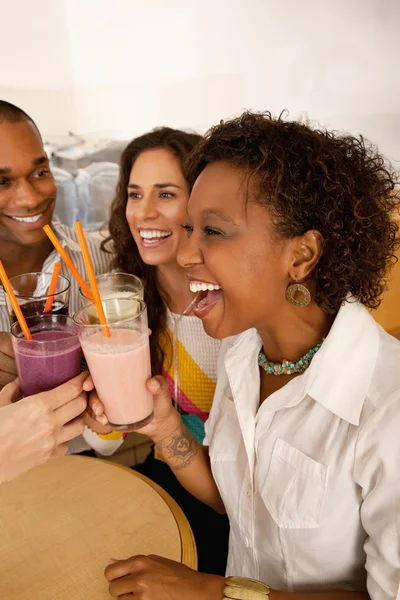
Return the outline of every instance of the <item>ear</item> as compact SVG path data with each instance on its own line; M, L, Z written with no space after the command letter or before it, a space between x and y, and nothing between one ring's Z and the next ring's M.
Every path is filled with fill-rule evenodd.
M293 238L292 243L292 260L289 269L289 277L294 281L303 281L309 277L317 264L322 254L324 241L320 232L316 230L309 230L304 235Z

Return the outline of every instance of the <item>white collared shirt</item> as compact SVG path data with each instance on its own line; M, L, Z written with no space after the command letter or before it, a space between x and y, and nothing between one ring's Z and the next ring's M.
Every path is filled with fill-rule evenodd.
M75 231L67 226L59 223L52 223L52 227L64 248L65 248L76 267L85 280L87 279L83 258ZM110 271L110 263L113 256L101 250L99 241L88 235L87 236L87 242L96 276ZM79 287L76 281L71 275L65 264L61 260L61 275L65 276L71 283L69 312L71 316L81 307L79 296ZM0 332L10 331L10 325L4 291L0 285ZM45 260L41 271L51 273L55 262L60 261L60 257L57 251L54 249Z
M399 599L400 567L400 343L378 326L366 309L357 303L346 303L340 310L326 339L307 371L270 396L260 406L260 377L257 359L262 340L254 329L223 341L218 374L218 382L204 442L209 448L212 470L230 519L231 529L227 575L239 575L261 580L276 589L292 591L367 590L373 600Z

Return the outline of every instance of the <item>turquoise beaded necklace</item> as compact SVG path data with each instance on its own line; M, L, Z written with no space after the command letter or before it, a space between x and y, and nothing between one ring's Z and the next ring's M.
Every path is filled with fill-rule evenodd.
M306 354L295 363L285 360L280 363L276 363L268 360L264 353L261 350L258 356L258 365L264 369L268 374L277 375L281 375L286 374L290 375L295 373L300 374L304 373L308 367L312 359L321 346L325 338L322 338L322 341L313 348L309 350Z

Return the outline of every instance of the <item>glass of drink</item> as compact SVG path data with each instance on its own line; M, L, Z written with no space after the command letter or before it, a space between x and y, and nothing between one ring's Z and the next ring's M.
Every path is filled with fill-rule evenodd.
M44 309L48 296L48 290L53 273L41 272L34 273L28 273L11 278L10 282L22 311L25 318L43 314ZM56 290L53 296L54 300L52 305L51 314L56 314L69 315L69 297L71 284L68 279L60 275L58 278ZM6 296L10 325L16 322L16 318L7 294Z
M113 298L126 298L124 299L136 298L143 301L144 289L142 280L137 276L121 272L110 272L96 277L96 279L100 295L102 300L107 300ZM87 298L80 287L79 291L83 306L92 300Z
M76 376L80 373L80 364L82 354L78 336L78 328L72 318L62 315L45 314L27 318L26 321L32 335L32 340L26 340L23 335L19 323L15 322L11 327L12 341L22 396L27 396L50 390Z
M99 398L103 404L110 426L116 431L131 431L142 427L153 419L153 397L147 390L146 383L151 374L148 325L146 304L140 299L113 298L103 302L111 337L104 337L100 324L94 321L93 316L96 310L92 303L75 313L73 318L79 329L79 337L84 355Z

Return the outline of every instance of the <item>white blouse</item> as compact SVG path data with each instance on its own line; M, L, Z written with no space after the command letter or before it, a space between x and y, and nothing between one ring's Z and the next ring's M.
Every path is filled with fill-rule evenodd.
M326 339L307 371L270 396L260 405L260 378L257 358L262 341L254 329L224 341L221 349L215 398L206 428L205 445L209 446L212 470L230 519L231 529L227 575L239 575L261 580L276 589L292 591L367 590L373 600L400 598L400 343L383 331L364 307L356 303L345 303L340 310Z

